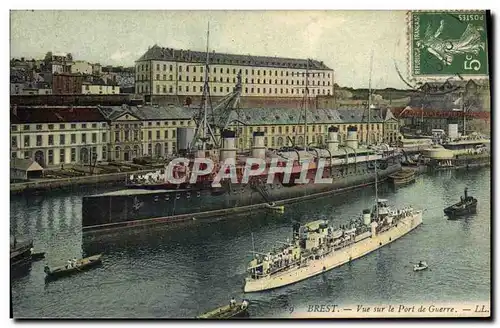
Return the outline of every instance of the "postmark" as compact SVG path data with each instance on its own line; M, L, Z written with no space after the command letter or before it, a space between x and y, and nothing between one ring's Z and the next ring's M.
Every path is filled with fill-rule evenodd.
M431 78L445 79L451 76L461 76L465 78L486 78L489 72L488 68L487 21L487 11L459 11L408 11L408 51L409 71L412 79Z

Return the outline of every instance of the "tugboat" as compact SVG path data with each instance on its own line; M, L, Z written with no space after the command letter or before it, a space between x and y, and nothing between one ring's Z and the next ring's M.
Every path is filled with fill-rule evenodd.
M468 196L467 189L466 187L464 190L464 196L461 196L461 201L444 209L444 213L450 218L454 218L460 216L476 213L477 205L477 199L471 196Z
M422 223L423 210L416 210L409 206L399 210L393 209L387 205L387 200L379 199L376 187L376 200L372 210L364 210L362 217L351 220L350 223L337 229L333 228L327 220L317 220L304 225L294 224L293 229L292 242L282 243L285 245L266 253L255 253L255 257L251 260L248 266L248 276L245 280L244 293L268 290L292 284L320 274L368 254L375 250L388 244L405 235L417 227Z

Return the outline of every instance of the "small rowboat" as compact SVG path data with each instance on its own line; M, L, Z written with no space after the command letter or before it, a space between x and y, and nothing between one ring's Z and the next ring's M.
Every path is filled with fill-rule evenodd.
M48 279L53 278L51 279L67 276L84 271L102 263L102 254L96 255L81 259L77 261L75 266L70 267L64 266L57 267L51 270L49 266L45 266L44 271L46 274Z
M417 272L415 271L420 271L425 270L429 267L428 266L426 262L422 262L418 264L414 264L413 271Z
M237 318L248 317L248 308L241 305L237 305L233 306L226 305L198 316L197 319L226 319Z

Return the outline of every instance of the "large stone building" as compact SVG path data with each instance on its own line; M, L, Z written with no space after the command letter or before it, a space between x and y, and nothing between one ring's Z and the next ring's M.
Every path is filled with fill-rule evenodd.
M325 146L329 126L336 126L339 130L339 141L343 142L347 135L347 127L351 125L357 126L359 142L367 144L370 135L370 143L391 143L397 141L397 121L388 114L389 110L382 112L377 109L372 110L369 117L368 110L360 109L323 109L307 110L307 132L305 132L305 119L304 110L252 108L254 109L241 109L237 112L232 112L229 121L234 123L229 123L229 129L236 132L238 149L250 149L252 145L252 133L257 131L264 132L264 140L266 147L275 149L285 146L304 146L304 139L308 146Z
M108 125L105 118L97 108L77 107L44 107L18 108L12 108L10 117L11 131L11 158L31 158L43 166L54 166L69 163L90 163L90 159L101 160L106 158L106 146L109 138Z
M171 106L167 107L149 106L131 106L123 105L106 107L94 106L46 106L14 107L11 111L11 158L27 158L35 160L41 165L45 167L57 166L61 164L89 164L90 160L97 161L130 161L134 158L145 156L163 157L176 152L177 132L177 127L195 127L192 119L193 111Z
M130 161L137 157L150 156L157 158L164 158L177 152L177 142L178 128L195 128L193 117L197 110L174 106L135 106L123 105L121 106L46 106L14 107L11 111L11 158L27 158L35 160L44 167L58 166L62 164L88 164L92 161ZM348 125L357 126L360 143L392 143L399 137L397 122L389 110L372 109L369 116L367 110L359 109L308 109L306 117L303 110L254 108L232 111L229 115L227 127L236 132L237 146L240 150L250 149L252 145L252 133L259 131L264 132L266 147L276 149L287 146L304 146L304 142L310 146L325 146L328 129L332 125L338 127L340 143L346 139ZM307 132L305 133L305 119L307 119Z
M110 123L110 159L117 160L129 161L136 157L146 155L156 157L165 157L176 152L177 132L177 127L194 127L193 115L193 111L185 108L170 106L161 107L159 106L132 106L122 105L124 106L102 107L101 111Z
M304 94L305 86L305 71L309 69L309 87L311 96L333 94L334 71L323 63L315 60L296 59L243 55L226 54L212 52L210 56L210 70L209 74L210 84L210 92L212 96L224 96L232 91L239 73L242 78L242 96L281 97L299 97ZM150 95L201 95L204 86L206 53L195 51L164 48L155 45L135 62L135 90L137 94Z

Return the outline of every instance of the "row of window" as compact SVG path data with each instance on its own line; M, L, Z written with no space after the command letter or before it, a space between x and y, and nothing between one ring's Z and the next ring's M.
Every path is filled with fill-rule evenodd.
M124 142L131 141L132 136L134 141L139 141L139 135L138 131L133 131L133 133L129 133L131 132L126 130L121 132L116 130L115 135L115 142L126 141ZM171 132L168 131L170 130L164 130L164 139L175 138L176 138L176 130L171 130ZM160 140L161 138L161 132L160 130L156 130L155 137L156 135L156 140ZM149 137L145 140L152 140L153 131L147 131L147 136ZM144 131L142 131L141 134L141 139L144 140ZM121 137L123 137L123 141L122 139Z
M24 155L21 151L21 158L31 158L45 163L45 157L41 151L36 151L34 155L32 151L24 151ZM46 164L50 165L54 165L54 150L50 148L47 152ZM59 164L67 163L66 158L66 149L62 148L59 151ZM73 163L77 161L77 148L70 148L70 162ZM80 162L88 162L92 155L87 152L80 154ZM103 147L102 152L102 159L106 159L108 157L106 156L107 152L106 147ZM97 148L93 146L90 150L91 154L97 154ZM17 158L17 152L11 152L11 158Z
M134 141L139 141L139 135L138 131L133 131L130 133L131 131L125 130L126 131L115 131L115 141L118 142L122 140L121 137L122 135L124 141L131 141L132 136ZM169 133L169 130L165 130L163 136L164 134L164 139L176 138L176 130L172 130ZM44 135L35 135L36 144L35 142L36 147L42 147L43 143ZM31 135L25 135L23 141L24 147L31 147ZM18 136L11 136L11 146L15 148L18 147ZM66 134L59 134L59 145L66 145ZM51 146L55 144L54 139L54 135L47 135L47 144ZM70 134L70 144L77 144L77 134ZM97 143L97 133L91 133L91 143ZM83 133L81 135L81 144L87 143L87 134ZM107 143L107 136L106 132L102 132L102 143ZM157 140L161 138L161 131L157 130L155 135ZM152 140L152 131L147 131L148 140ZM141 139L144 139L144 130L141 133Z
M272 136L270 139L268 137L264 137L264 145L267 147L274 147L278 146L279 147L292 144L288 138L279 136L277 137ZM307 144L314 143L320 145L328 140L327 136L323 135L313 135L310 137L306 135L306 140ZM290 136L294 144L302 145L304 141L304 136ZM239 147L242 148L244 147L243 142L243 138L238 138ZM252 139L247 139L247 145L252 145ZM376 134L376 139L380 138L380 134ZM366 141L366 138L362 138L361 141ZM342 134L340 138L342 142ZM272 142L269 145L269 140Z
M226 74L236 74L255 75L260 76L262 71L262 76L273 76L273 70L257 69L245 69L245 70L233 68L226 68L225 71ZM274 76L289 76L289 73L292 77L297 76L306 76L306 71L295 71L289 72L288 70L284 71L274 70ZM201 64L189 64L185 66L185 72L190 72L197 73L197 68L201 74L204 68ZM330 73L320 72L309 72L307 76L317 77L330 78ZM161 71L161 66L163 71L167 71L167 64L161 64L156 63L156 71ZM148 64L142 64L138 66L138 71L145 72L143 71L148 71L149 67ZM213 67L213 73L219 72L220 74L224 74L224 68ZM168 67L168 71L173 72L173 65L169 64ZM183 66L179 64L178 69L179 72L183 72Z
M44 135L36 135L35 137L36 143L34 144L38 147L42 147L43 143ZM23 142L24 147L31 147L31 135L24 135ZM66 145L66 134L59 134L59 145ZM11 147L18 147L18 136L11 136ZM54 139L54 135L47 135L47 143L50 147L55 144ZM77 144L77 134L70 134L70 144ZM87 143L87 134L81 133L80 143L83 144ZM91 143L97 143L97 133L91 133ZM106 134L105 131L102 135L102 143L108 142L106 140Z
M132 128L139 128L139 126L143 126L143 124L141 123L127 124L118 124L118 123L114 125L114 129L119 129L123 128L128 129L129 127ZM172 127L177 125L177 121L173 120L171 121L164 121L164 125L167 126L171 123ZM182 126L189 124L189 121L179 121L179 125ZM150 127L154 125L152 121L148 121L146 125ZM161 126L161 121L158 121L154 122L155 127L156 126Z
M138 128L144 124L140 123L136 123L134 124L124 124L121 126L118 124L114 125L116 129L123 127L126 129L134 127L134 128ZM22 131L31 131L33 125L27 124L22 126ZM42 124L35 124L35 131L44 131L44 125ZM173 126L177 126L177 121L174 120L170 121L164 121L164 125L166 126L170 124ZM45 129L51 130L55 130L56 126L55 124L47 124ZM59 130L66 130L67 124L59 124L58 126ZM11 131L18 131L18 125L11 125ZM181 126L187 125L189 121L180 121L179 124ZM78 128L77 124L69 124L71 129L76 129ZM88 127L86 123L83 123L80 125L81 129L85 129ZM97 128L97 123L92 123L90 128ZM153 126L153 122L148 120L147 126ZM160 127L161 122L156 120L155 125ZM102 127L104 128L106 127L106 123L102 123ZM102 134L105 135L105 133Z
M33 124L26 124L24 125L23 126L23 131L30 131ZM43 124L36 124L35 126L35 130L39 130L37 131L43 130ZM55 126L54 124L48 124L47 127L48 130L54 130ZM67 125L65 124L59 124L59 130L65 130ZM11 125L11 131L17 131L19 126L15 125ZM70 125L70 129L77 129L77 125L78 124L74 123ZM87 124L85 123L81 123L80 127L81 129L85 129L87 128ZM92 123L91 125L90 123L91 128L97 128L97 123ZM101 127L106 127L106 123L102 123Z
M306 94L304 89L283 88L280 88L278 93L278 88L274 88L274 94ZM314 95L315 94L319 95L321 94L326 95L330 95L330 90L328 89L322 89L320 90L311 88L309 92L309 93ZM261 92L261 88L250 88L246 87L244 90L243 94L248 94L248 93L252 94L255 93L260 94ZM265 89L267 88L262 88L262 94L266 94L266 90L268 90L267 94L273 94L273 89L271 88Z
M245 87L242 94L260 94L262 89L262 94L273 94L273 89L275 94L305 94L304 88L299 89L289 88L266 88L258 88L250 87L252 88ZM184 86L178 86L178 92L182 92L203 93L203 86L191 86L188 85ZM156 94L165 93L174 94L174 87L171 85L169 85L167 90L167 85L156 85ZM324 88L320 89L310 88L310 94L325 95L330 95L330 88ZM217 87L213 86L213 93L228 93L235 90L235 87ZM147 85L139 85L135 88L137 93L141 93L148 92Z
M120 87L118 86L105 86L105 87L113 89L111 90L117 89ZM90 85L85 85L85 90L90 90ZM103 85L99 85L99 90L102 90L103 89Z
M45 158L44 152L40 150L33 153L33 151L21 151L21 158L32 158L50 165L54 165L54 155L58 150L59 156L59 164L67 163L66 158L67 149L63 148L59 149L48 149L46 153L47 158ZM137 145L132 148L128 147L128 146L123 149L119 146L114 147L113 151L114 159L124 159L126 156L120 156L127 153L128 161L135 157L142 156L141 147ZM89 162L90 158L99 158L97 147L92 147L88 149L84 148L80 149L79 154L79 161L85 163ZM147 145L147 154L150 155L161 156L162 145L158 143L153 147L152 143ZM163 155L175 152L176 150L176 142L169 142L164 144ZM77 161L77 148L71 148L69 152L70 156L69 162L73 163ZM108 156L108 150L106 146L102 146L101 159L106 160ZM11 152L11 158L17 158L18 152Z
M276 126L266 127L268 126L260 127L260 126L255 128L251 126L248 127L248 133L259 132L269 133L273 134L277 132L280 134L284 132L287 134L291 132L294 133L303 133L304 129L303 125L294 126L296 125L286 125L284 126ZM308 125L308 132L316 133L314 132L322 133L326 133L327 129L330 125ZM236 127L231 127L228 129L235 131L239 135L243 134L243 127L234 128ZM370 130L382 129L382 124L370 124ZM336 127L340 128L339 131L346 131L348 124L344 124ZM356 125L360 131L363 131L363 127L367 124Z
M213 82L228 83L236 83L236 78L234 77L231 79L227 76L224 82L223 76L218 78L214 76L212 79ZM280 79L280 84L305 85L305 80L287 80ZM202 75L198 77L194 76L186 76L184 81L189 82L203 82L204 78ZM311 85L316 85L331 86L331 81L310 80ZM252 78L245 78L244 82L247 84L249 83L254 84L261 84L261 82L260 78L256 79ZM156 73L155 80L158 81L167 81L167 75L165 74L161 75ZM278 79L274 79L274 83L272 78L267 80L265 78L262 80L262 84L273 84L278 84ZM136 81L145 81L149 80L148 75L138 74ZM173 81L173 75L168 75L168 81ZM178 75L178 81L183 81L182 75Z

